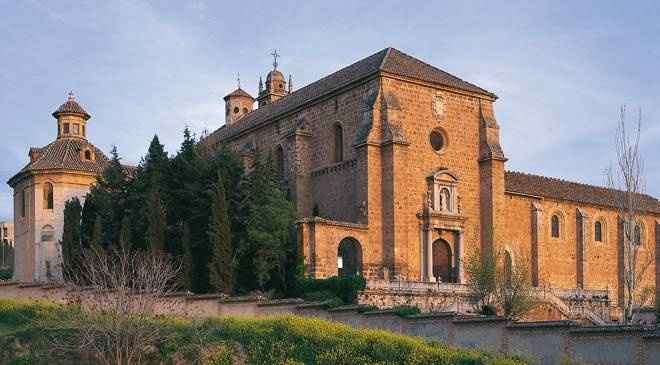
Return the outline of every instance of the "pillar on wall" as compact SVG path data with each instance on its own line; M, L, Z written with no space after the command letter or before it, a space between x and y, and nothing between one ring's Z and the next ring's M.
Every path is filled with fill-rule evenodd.
M494 244L503 239L504 225L504 195L505 191L504 180L504 165L507 160L504 155L499 139L499 126L494 116L492 101L479 100L480 126L479 132L480 136L479 155L481 229L481 248L482 254L493 254Z
M536 287L539 285L539 273L540 269L539 264L539 248L541 247L543 214L543 208L540 202L534 201L532 203L532 207L531 248L530 252L531 260L531 267L532 285Z
M623 220L619 215L617 218L617 301L619 307L623 307L625 303L624 302L624 233Z
M382 193L383 234L384 268L390 268L393 275L399 278L408 278L408 266L407 255L410 251L408 245L408 234L406 225L399 222L403 218L396 207L406 203L402 200L405 195L406 186L405 181L405 175L401 175L398 171L403 171L407 162L407 148L410 144L401 123L405 121L405 114L402 109L401 104L395 94L383 91L381 85L380 104L380 115L382 128L381 169L381 176L383 188Z
M585 276L587 260L586 255L587 244L586 239L587 239L588 215L583 210L578 208L576 213L576 288L585 288Z
M295 129L287 136L288 148L291 152L286 154L289 158L289 162L292 168L288 170L290 184L292 188L293 196L296 206L296 210L300 218L307 217L311 217L313 206L311 192L312 192L310 171L311 167L311 148L310 144L312 135L311 130L304 117L300 116L297 121Z
M462 229L455 231L454 265L456 276L456 283L463 283L464 277L463 248L463 240L464 232Z

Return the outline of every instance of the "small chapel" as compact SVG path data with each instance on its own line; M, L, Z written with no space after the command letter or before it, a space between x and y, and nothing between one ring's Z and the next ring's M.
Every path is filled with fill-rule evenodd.
M87 139L87 123L91 117L76 100L73 93L69 93L68 99L51 114L56 120L53 126L56 137L54 141L43 147L33 147L29 149L27 165L8 181L14 192L15 271L14 280L21 282L36 282L55 281L62 278L61 267L61 250L58 243L62 237L64 206L67 201L76 196L83 202L86 195L106 166L109 158Z

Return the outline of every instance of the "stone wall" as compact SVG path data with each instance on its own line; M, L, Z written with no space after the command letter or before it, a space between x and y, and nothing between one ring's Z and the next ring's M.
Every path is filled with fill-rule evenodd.
M585 327L570 321L526 322L512 322L500 317L465 316L452 312L430 313L401 318L392 310L381 310L361 313L363 307L354 305L325 310L321 303L303 303L301 299L269 300L251 297L229 298L216 295L181 295L164 298L159 313L206 317L222 315L241 316L262 316L292 314L341 322L356 328L372 328L421 337L455 346L492 351L521 356L537 364L559 364L567 360L573 360L585 364L630 364L651 365L660 362L660 337L658 333L640 326ZM0 283L0 299L17 299L46 300L66 303L73 295L61 286L46 286L34 284ZM170 308L178 308L178 312L172 312Z

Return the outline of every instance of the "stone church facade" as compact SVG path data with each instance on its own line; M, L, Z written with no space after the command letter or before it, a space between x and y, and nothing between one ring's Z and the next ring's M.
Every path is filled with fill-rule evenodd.
M617 205L621 193L613 190L506 170L507 157L500 144L500 124L493 113L496 95L395 49L387 48L293 92L275 63L264 85L259 84L258 108L252 109L256 99L240 88L226 96L226 124L200 141L210 150L226 143L241 155L248 168L256 151L273 154L297 211L300 248L308 273L318 278L358 272L370 278L464 283L464 259L478 250L505 252L507 259L520 255L530 259L534 285L564 288L608 289L613 298L622 296L623 255ZM640 257L654 259L642 285L655 285L655 250L660 243L660 201L647 195L640 196L641 215L639 221Z
M14 234L15 238L14 269L14 280L21 282L50 281L61 279L61 251L58 243L62 237L64 204L72 198L77 196L82 203L91 186L106 166L108 159L102 152L87 140L87 122L91 117L70 94L68 99L51 115L57 120L56 124L57 138L47 146L29 148L29 163L7 182L14 190Z

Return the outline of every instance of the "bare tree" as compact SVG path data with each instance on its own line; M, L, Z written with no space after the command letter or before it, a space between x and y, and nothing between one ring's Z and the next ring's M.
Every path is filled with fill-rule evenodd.
M537 305L537 297L531 282L531 264L529 258L519 252L514 259L510 252L505 252L500 255L501 259L497 266L495 278L496 286L495 296L500 307L505 317L518 318L527 313Z
M50 349L60 354L71 353L106 364L141 364L158 343L167 340L167 332L162 323L157 322L156 315L160 313L180 313L177 302L169 297L177 290L181 265L162 253L132 251L125 247L118 247L106 251L99 246L83 251L78 272L68 284L72 295L71 302L79 304L80 315L60 321L51 321L44 326L56 336L49 336Z
M470 291L472 297L476 299L476 310L483 314L488 314L495 309L496 276L497 254L492 254L482 255L480 251L478 250L467 258L465 268L467 274L467 285Z
M533 308L537 304L536 294L531 283L531 266L529 260L523 255L519 254L516 259L508 252L499 250L491 254L482 255L478 251L469 256L466 265L468 276L467 284L473 297L477 300L478 310L483 314L493 314L492 311L497 309L507 317L518 317L523 315Z
M653 260L652 247L648 247L648 240L644 240L640 221L641 201L645 190L644 177L644 166L639 147L641 134L642 116L640 109L637 120L633 126L629 126L626 117L626 105L620 107L620 115L615 136L616 164L607 170L607 183L610 188L619 190L619 194L614 194L619 215L622 240L623 265L622 270L624 292L623 301L624 315L623 322L628 323L632 322L633 309L638 305L637 301L640 296L641 285L640 284ZM645 255L640 255L641 248L646 248Z

